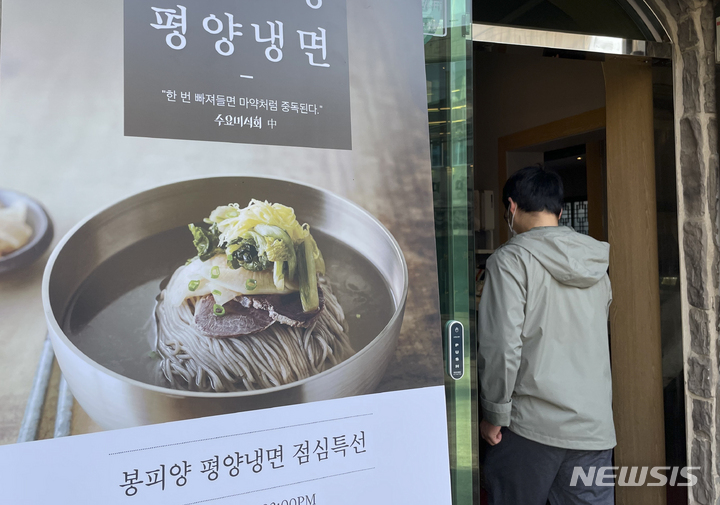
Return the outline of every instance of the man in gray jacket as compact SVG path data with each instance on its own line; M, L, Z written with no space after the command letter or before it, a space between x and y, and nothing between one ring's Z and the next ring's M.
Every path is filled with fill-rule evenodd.
M612 296L608 275L609 245L557 224L562 212L563 188L560 176L539 166L522 169L510 177L503 190L503 200L512 237L487 260L485 283L479 307L479 367L482 411L481 434L490 446L486 452L484 471L491 505L545 505L547 500L553 504L613 504L613 486L584 486L582 479L572 479L574 469L580 466L586 476L590 467L612 466L612 449L616 444L613 416L607 320Z

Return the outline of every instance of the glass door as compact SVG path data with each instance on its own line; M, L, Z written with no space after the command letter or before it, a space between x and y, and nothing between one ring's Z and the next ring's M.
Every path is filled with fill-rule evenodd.
M440 298L445 337L445 361L449 372L453 370L454 358L449 355L447 337L450 322L460 322L464 329L462 374L446 373L446 389L453 498L455 504L478 504L479 490L477 479L477 390L475 354L476 345L474 289L474 240L472 224L473 180L472 151L472 71L471 2L464 0L423 0L428 108Z

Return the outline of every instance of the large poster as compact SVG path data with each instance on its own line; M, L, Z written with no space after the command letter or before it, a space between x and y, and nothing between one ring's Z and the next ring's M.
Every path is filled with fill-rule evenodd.
M133 0L93 3L74 0L53 6L14 1L4 2L0 65L0 186L43 204L55 226L54 246L38 262L0 275L0 360L1 437L0 466L14 503L33 503L49 497L70 504L80 492L105 503L389 503L393 502L450 503L449 476L427 121L421 6L416 0L349 2L342 0L225 0L216 2ZM76 403L70 438L13 445L46 330ZM24 471L44 474L48 486L28 486ZM53 422L47 407L40 427Z

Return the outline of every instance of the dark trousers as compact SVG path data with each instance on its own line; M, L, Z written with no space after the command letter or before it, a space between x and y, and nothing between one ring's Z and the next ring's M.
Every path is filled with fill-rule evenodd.
M566 449L549 446L530 440L514 433L506 428L502 428L502 441L496 445L489 447L486 451L484 465L485 482L489 498L489 505L546 505L547 501L554 505L614 505L614 487L610 486L585 485L581 479L577 479L576 486L571 486L574 467L582 467L586 476L590 467L596 467L596 472L602 467L612 467L612 449L591 451Z

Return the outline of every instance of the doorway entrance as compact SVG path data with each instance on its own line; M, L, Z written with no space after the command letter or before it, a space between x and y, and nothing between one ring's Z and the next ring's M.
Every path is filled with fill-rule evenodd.
M615 466L686 466L683 378L677 255L677 206L675 198L674 136L672 130L672 104L665 99L673 93L668 61L639 54L618 55L558 48L558 41L570 35L538 31L528 38L525 30L500 36L501 27L480 26L474 33L473 63L474 79L474 156L475 190L481 193L492 191L495 197L494 224L476 230L476 264L481 272L488 255L507 239L507 227L503 224L502 186L509 175L524 166L541 163L560 174L568 190L563 223L611 244L610 274L614 301L611 311L610 342L614 389L613 406L618 439ZM617 487L617 503L648 504L687 504L686 488ZM533 41L528 45L507 43L514 38Z

